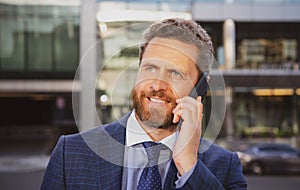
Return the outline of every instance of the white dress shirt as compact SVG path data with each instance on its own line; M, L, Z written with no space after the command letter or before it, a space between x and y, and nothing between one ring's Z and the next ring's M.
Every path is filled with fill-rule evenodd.
M135 115L135 111L133 111L130 116L127 122L126 133L126 137L124 159L124 164L122 184L122 190L135 190L136 188L143 170L148 162L148 157L146 152L144 148L141 143L148 141L153 141L139 124L137 120ZM162 180L162 184L164 184L171 161L172 157L172 153L177 137L178 133L176 132L156 143L162 143L166 147L161 151L158 163L159 171ZM192 173L193 169L184 175L179 177L176 183L176 187L182 187L188 179Z

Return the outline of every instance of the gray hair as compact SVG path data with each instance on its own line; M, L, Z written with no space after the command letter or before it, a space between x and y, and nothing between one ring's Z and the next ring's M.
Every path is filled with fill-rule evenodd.
M214 56L213 55L214 51L213 46L211 39L205 30L199 25L195 22L190 20L186 20L177 18L173 18L169 19L166 19L162 21L154 23L148 28L144 31L143 36L142 42L140 45L139 59L141 63L144 52L149 41L156 37L175 39L180 41L186 43L194 45L198 48L198 56L196 62L200 72L209 72L209 71L214 60Z

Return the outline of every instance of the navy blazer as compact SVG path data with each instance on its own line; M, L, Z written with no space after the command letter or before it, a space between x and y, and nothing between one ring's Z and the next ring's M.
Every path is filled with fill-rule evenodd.
M104 189L116 190L121 189L122 183L122 175L126 126L127 121L129 114L118 121L95 128L79 134L61 136L56 146L53 151L46 170L41 187L42 190L60 190L64 189L85 190L106 190ZM247 189L247 185L243 174L240 162L236 154L218 146L213 144L204 152L198 154L198 161L194 170L191 176L186 183L181 189L209 190L228 189ZM171 189L175 189L175 182L177 179L177 168L172 160L163 189L167 190ZM203 140L200 146L207 142Z

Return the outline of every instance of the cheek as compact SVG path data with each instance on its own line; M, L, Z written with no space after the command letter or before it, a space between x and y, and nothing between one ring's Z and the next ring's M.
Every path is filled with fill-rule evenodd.
M191 83L193 82L183 82L185 83L181 83L179 86L178 82L176 86L175 84L173 87L173 92L175 97L177 98L181 97L188 96L194 87L195 86Z
M135 81L134 86L135 91L139 94L143 91L146 90L147 86L148 86L145 81Z
M146 77L142 75L138 74L135 80L134 85L135 86L140 88L144 88L151 83L151 81L149 77Z

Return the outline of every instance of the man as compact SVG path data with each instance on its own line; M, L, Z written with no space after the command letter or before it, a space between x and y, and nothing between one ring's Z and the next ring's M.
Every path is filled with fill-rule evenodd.
M75 135L61 136L51 156L43 181L41 189L154 189L246 189L247 185L243 175L240 162L236 154L212 144L205 152L199 153L199 148L207 145L207 141L201 139L202 119L202 111L203 107L200 95L195 99L189 96L195 85L202 76L204 72L208 72L213 60L213 48L210 38L202 28L194 22L181 19L167 19L150 26L145 32L143 41L140 46L140 66L132 93L133 106L134 110L118 121Z

